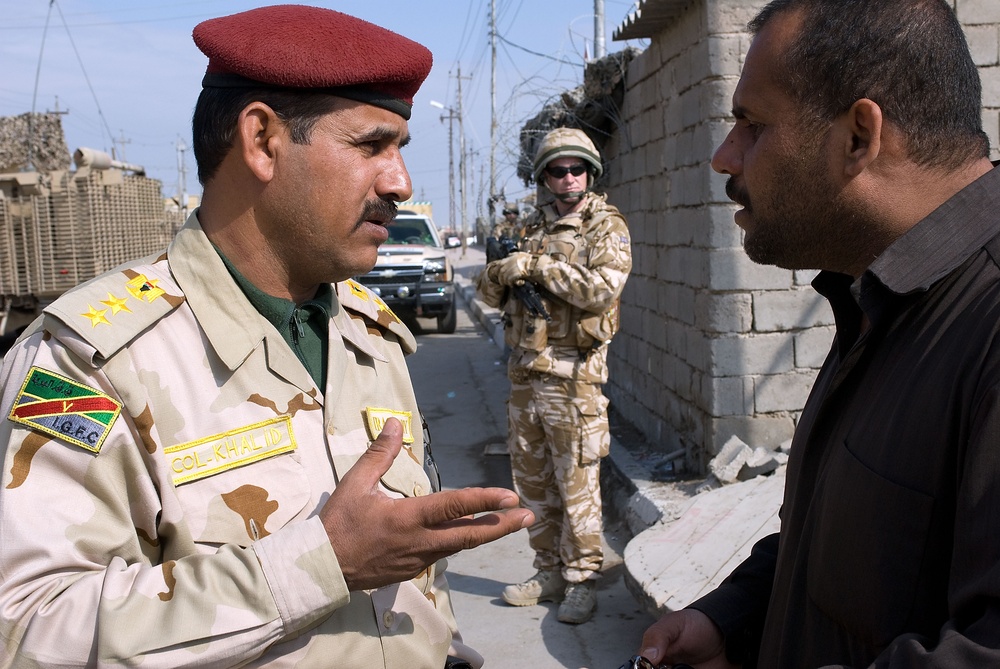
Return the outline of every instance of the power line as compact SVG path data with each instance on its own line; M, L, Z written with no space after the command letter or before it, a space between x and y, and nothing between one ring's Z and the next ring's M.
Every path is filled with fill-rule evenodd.
M455 59L456 62L460 62L463 54L466 48L472 32L470 29L470 23L474 15L473 11L476 3L469 3L467 11L465 23L462 31L462 35L459 41L459 47Z
M509 40L502 35L498 33L497 36L501 41L510 46L536 56L544 58L568 65L578 66L582 64L580 63L569 61L546 54L528 49Z
M182 20L203 19L211 15L201 14L196 15L179 16L156 19L145 19L125 20L101 22L89 23L77 23L72 26L74 28L80 28L103 27L136 24L162 23ZM8 25L0 26L0 31L11 30L21 31L35 29L42 27L36 24L24 25ZM70 28L63 17L64 26Z
M81 68L85 82L92 95L99 116L112 143L114 142L113 135L101 108L95 92L85 68L82 59L74 41L68 25L62 13L61 8L56 0L51 0L51 2L56 8L62 21L71 45Z

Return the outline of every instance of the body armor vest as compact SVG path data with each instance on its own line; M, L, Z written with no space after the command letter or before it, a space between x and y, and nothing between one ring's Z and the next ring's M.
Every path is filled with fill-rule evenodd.
M508 299L504 308L506 317L505 342L510 346L540 352L546 345L578 348L583 355L609 341L619 329L619 300L615 301L611 308L600 314L590 313L550 294L539 284L539 293L552 320L532 316L517 299ZM593 234L598 231L600 223L615 210L606 205L611 211L586 209L582 212L567 214L550 223L541 214L526 226L520 250L536 255L545 254L558 261L588 266ZM554 208L546 206L547 214L554 214Z

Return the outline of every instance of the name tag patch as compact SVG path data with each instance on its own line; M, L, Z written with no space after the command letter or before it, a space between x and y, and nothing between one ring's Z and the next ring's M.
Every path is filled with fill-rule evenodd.
M295 441L290 416L282 416L200 439L164 448L172 474L173 484L177 486L295 450L297 446Z
M37 367L32 367L15 400L14 405L8 417L11 421L22 424L98 454L121 410L121 404L102 392L62 376Z
M367 407L364 411L370 439L375 440L383 429L388 418L396 418L403 424L403 434L402 441L405 445L414 443L414 439L412 429L412 417L411 412L372 407Z

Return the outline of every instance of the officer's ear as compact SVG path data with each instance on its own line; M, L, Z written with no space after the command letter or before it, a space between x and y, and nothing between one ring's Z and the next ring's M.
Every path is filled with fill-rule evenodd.
M288 141L287 127L277 116L271 107L256 100L245 107L238 117L236 139L237 147L246 166L260 182L267 183L273 179L277 154Z

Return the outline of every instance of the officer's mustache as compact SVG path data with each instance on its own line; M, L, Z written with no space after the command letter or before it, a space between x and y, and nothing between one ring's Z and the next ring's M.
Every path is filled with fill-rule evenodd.
M363 222L375 220L387 224L393 220L398 212L398 206L394 201L377 198L365 202L363 211L358 223L359 227Z

